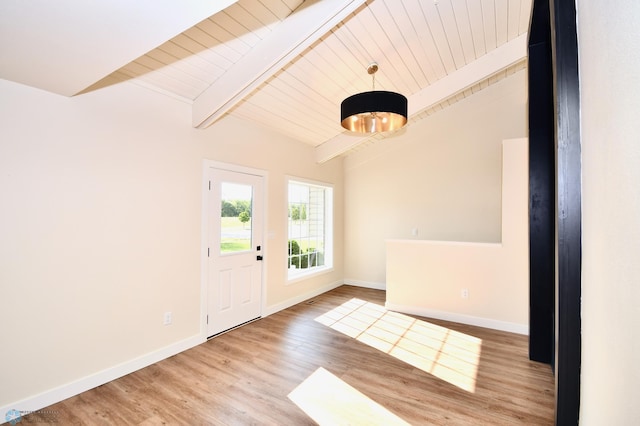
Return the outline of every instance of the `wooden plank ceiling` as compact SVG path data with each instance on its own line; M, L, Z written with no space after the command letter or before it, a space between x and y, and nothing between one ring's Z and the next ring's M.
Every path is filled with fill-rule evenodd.
M318 161L325 161L361 145L368 139L346 134L339 124L339 106L344 97L372 89L372 80L365 68L374 60L380 68L375 78L375 89L400 92L409 98L410 116L415 117L441 103L464 96L468 89L526 60L526 35L530 20L532 0L306 0L239 0L116 70L87 90L94 90L106 84L128 81L193 104L193 124L197 127L207 127L225 114L256 122L317 148Z
M205 18L222 10L237 0L204 1L200 0L183 0L179 2L159 2L155 0L135 0L84 1L72 0L1 0L0 5L0 78L67 96L75 95L113 71Z

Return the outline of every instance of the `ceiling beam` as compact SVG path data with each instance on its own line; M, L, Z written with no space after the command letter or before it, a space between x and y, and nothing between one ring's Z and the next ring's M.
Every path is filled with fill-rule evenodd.
M284 20L264 39L253 49L236 63L194 101L192 122L194 127L205 128L217 120L261 84L270 78L298 55L346 18L365 2L365 0L314 0L304 2L297 10Z
M438 104L449 98L486 79L494 74L511 66L526 58L527 52L527 34L525 33L480 57L476 60L446 76L408 98L408 113L410 117ZM323 163L346 152L369 139L370 136L350 133L346 131L316 147L316 163Z

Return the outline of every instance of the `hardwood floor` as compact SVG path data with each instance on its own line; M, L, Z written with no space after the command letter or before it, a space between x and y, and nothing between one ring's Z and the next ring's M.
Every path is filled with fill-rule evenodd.
M554 412L553 376L549 366L529 361L526 336L440 321L384 312L384 291L344 286L275 314L216 337L203 344L158 363L47 408L61 424L97 425L311 425L315 424L512 425L520 424L533 425L553 424Z

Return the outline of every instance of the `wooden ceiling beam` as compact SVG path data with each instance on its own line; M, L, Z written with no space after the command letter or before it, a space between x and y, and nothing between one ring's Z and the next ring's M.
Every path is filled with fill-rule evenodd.
M261 84L270 78L292 60L352 13L363 4L365 0L315 0L304 2L301 6L277 26L272 33L236 63L194 101L192 124L198 128L206 128L221 117Z

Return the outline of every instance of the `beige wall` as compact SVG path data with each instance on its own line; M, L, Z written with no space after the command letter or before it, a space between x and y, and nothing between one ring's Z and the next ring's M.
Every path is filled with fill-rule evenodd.
M640 174L640 51L640 3L635 0L616 1L614 8L609 3L578 0L578 16L581 95L583 171L583 215L582 354L580 423L586 425L620 425L637 424L640 417L640 296Z
M0 312L4 343L0 356L0 408L37 409L37 402L45 403L111 377L104 371L122 372L200 342L202 172L204 158L267 170L268 174L268 204L265 251L267 312L339 283L343 275L341 238L337 238L334 272L286 286L286 229L285 174L334 183L336 234L342 234L342 160L316 166L312 148L234 119L226 119L204 131L191 128L191 106L126 83L69 99L0 79L0 295L4 305ZM163 312L173 311L173 325L162 326ZM23 399L31 400L32 406L16 404Z
M524 334L528 334L529 257L528 240L528 149L527 139L505 140L503 145L502 232L502 243L443 242L422 240L387 240L387 258L386 307L395 311L470 324ZM468 297L461 297L464 288Z
M521 71L409 127L403 132L349 156L345 161L345 278L350 282L381 286L385 284L385 239L408 239L483 242L501 242L501 144L504 139L526 137L526 71ZM418 230L418 236L411 235L414 228Z

